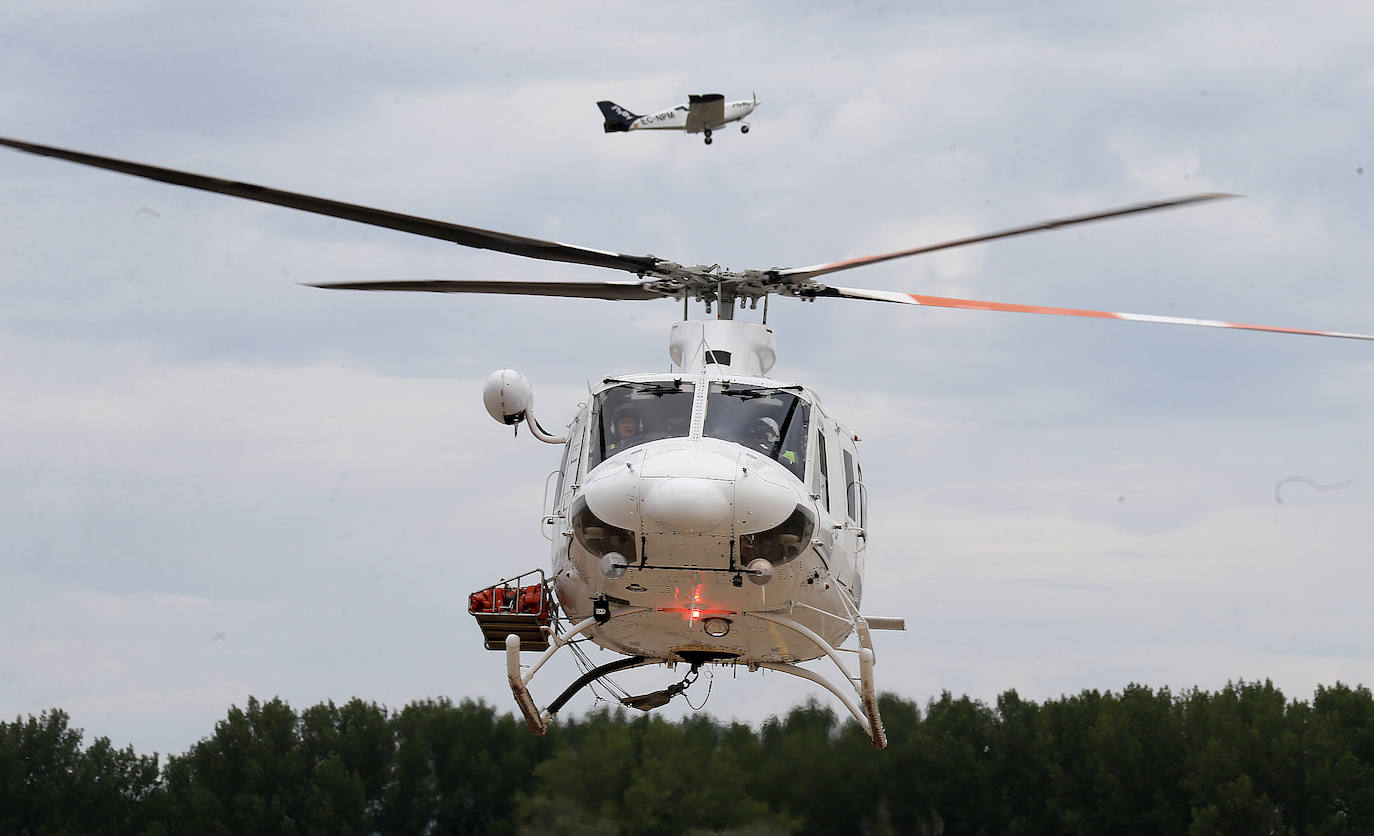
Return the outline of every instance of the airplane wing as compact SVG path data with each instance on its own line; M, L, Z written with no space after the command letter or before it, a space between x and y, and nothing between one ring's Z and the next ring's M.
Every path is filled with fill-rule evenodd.
M723 94L707 94L697 95L689 95L689 109L685 129L688 133L694 133L719 126L725 122L724 99Z

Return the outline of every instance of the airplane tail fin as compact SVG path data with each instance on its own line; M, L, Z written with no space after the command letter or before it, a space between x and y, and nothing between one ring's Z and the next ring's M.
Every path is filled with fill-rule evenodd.
M597 103L605 119L603 127L606 133L628 131L639 116L612 102L603 100Z

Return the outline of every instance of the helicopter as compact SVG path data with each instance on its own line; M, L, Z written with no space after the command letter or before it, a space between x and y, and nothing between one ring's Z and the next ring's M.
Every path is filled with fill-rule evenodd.
M311 285L326 289L530 295L626 301L679 300L684 312L669 334L670 373L617 374L592 387L561 435L546 431L534 415L532 385L509 368L494 372L483 387L483 404L494 419L564 450L542 523L551 545L551 570L534 569L475 591L468 601L488 649L504 653L512 696L533 733L544 734L561 708L581 689L631 667L688 667L683 679L659 691L622 697L622 704L645 711L662 706L691 687L705 665L782 672L823 686L841 702L878 749L887 744L877 699L874 631L904 629L903 618L864 615L861 606L868 545L868 496L858 458L858 439L803 382L771 378L778 345L768 320L769 299L776 295L806 301L840 298L930 307L1083 317L1364 340L1374 335L1245 324L1218 320L1026 305L834 286L817 280L835 272L941 250L1234 197L1223 193L1193 194L1056 219L891 252L801 267L733 270L573 245L423 218L338 201L1 137L0 146L168 183L535 259L594 266L632 274L633 279L570 282L455 280L337 282ZM584 673L542 709L531 692L532 681L548 660L565 648L577 658ZM615 661L594 667L579 647L587 641L620 655ZM835 681L801 664L824 657L839 671ZM763 303L760 323L735 318ZM691 303L703 305L707 319L691 319ZM520 661L527 650L542 653L528 666Z

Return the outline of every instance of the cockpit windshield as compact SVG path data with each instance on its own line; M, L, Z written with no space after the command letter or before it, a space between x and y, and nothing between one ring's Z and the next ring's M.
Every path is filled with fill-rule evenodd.
M589 451L589 468L612 456L645 442L674 437L686 437L690 430L694 388L693 383L677 380L627 383L606 389L596 396L596 408L599 419L594 430L597 434Z
M795 393L777 388L737 385L716 382L710 385L704 429L705 436L736 442L779 461L800 479L804 479L806 444L809 416L809 405Z

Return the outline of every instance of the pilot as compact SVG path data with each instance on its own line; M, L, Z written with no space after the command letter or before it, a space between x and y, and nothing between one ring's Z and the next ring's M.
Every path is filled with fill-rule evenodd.
M779 437L779 425L772 417L761 417L750 425L747 432L748 440L748 445L762 451L772 455L776 447Z
M614 410L612 414L613 430L613 439L607 446L608 451L622 449L633 444L633 440L639 433L639 423L633 408L630 404L623 404Z

